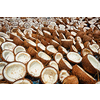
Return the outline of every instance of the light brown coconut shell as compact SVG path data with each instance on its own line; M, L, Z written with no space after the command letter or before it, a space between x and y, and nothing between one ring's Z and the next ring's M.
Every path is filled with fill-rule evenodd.
M70 50L70 52L78 52L78 51L74 45L71 45Z
M85 69L83 69L78 65L77 64L73 66L72 73L73 75L77 76L80 82L80 83L89 84L94 84L96 81L93 77L86 72L83 70Z
M35 43L37 44L42 42L38 39L36 39Z
M89 48L90 42L88 41L87 40L84 44L85 49L86 48Z
M61 42L62 46L63 46L67 49L69 49L73 43L73 40L71 39L61 39Z
M85 70L89 73L92 74L96 74L98 70L99 72L100 70L99 65L100 67L99 61L92 55L87 55L83 57L82 61L82 65ZM98 68L95 68L90 62L88 58L88 56L92 56L91 57L92 60L95 59L96 63L95 61L96 64L98 61L98 64L94 65ZM92 62L93 62L94 61L92 61Z
M75 39L76 42L82 42L82 40L80 36L76 36Z
M45 51L46 47L41 43L38 43L36 46L36 48L37 52L41 51Z
M43 30L44 36L48 38L53 38L53 37L49 31ZM48 33L49 33L49 34L48 35Z
M54 40L58 42L60 45L61 43L60 38L59 40L57 36L54 36Z
M16 36L16 37L13 38L13 42L17 45L23 45L23 40Z
M67 70L69 73L72 69L72 66L71 65L68 61L62 58L59 62L59 64L58 64L60 69L62 70L63 69Z
M51 38L50 40L50 38L45 38L45 41L49 43L50 43Z
M49 45L48 44L48 42L47 42L43 39L41 39L41 43L45 46Z
M10 33L10 39L12 39L17 36L17 33Z
M60 44L56 41L51 39L50 42L50 44L54 46L56 49Z
M37 34L42 35L40 36L44 36L43 32L41 30L37 29Z
M49 56L50 60L44 59L43 58L45 57L41 58L38 54L41 52L43 51L40 51L40 52L39 51L37 55L36 53L36 58L41 61L44 65L46 65L51 61L51 57L50 56L45 53L48 57Z
M73 75L71 75L67 77L63 80L63 84L79 84L78 78L75 76Z
M59 35L59 39L66 39L66 38L63 33L60 33Z
M83 43L85 43L87 41L91 42L92 40L92 38L87 35L84 35L83 38Z
M70 37L71 35L71 33L65 30L65 35L67 39L69 35Z
M78 53L75 52L70 52L67 54L67 58L69 62L74 64L79 64L82 61L82 57ZM74 55L77 55L78 57L76 58L76 56L74 57ZM70 55L72 55L70 56ZM71 57L71 56L73 56Z
M58 71L54 68L50 66L46 67L41 71L40 79L43 84L56 84L58 80ZM43 71L49 68L56 71L55 72L54 74L53 73L52 71L49 76L50 77L52 75L56 74L57 74L57 78L55 82L53 83L48 83L48 81L44 82L42 78L43 78L42 75ZM49 71L46 73L49 74L48 72L51 72Z
M79 37L83 38L83 36L85 33L85 32L79 31L77 34L77 36L81 36Z
M29 47L27 50L28 53L32 56L36 56L37 52L38 53L33 47Z
M54 38L54 36L59 36L59 32L58 34L57 30L54 30L52 34Z
M92 54L94 53L90 52L92 51L87 48L85 48L81 50L81 55L82 57L88 54L94 55Z
M60 46L58 48L58 52L63 53L61 54L66 55L68 52L64 47Z

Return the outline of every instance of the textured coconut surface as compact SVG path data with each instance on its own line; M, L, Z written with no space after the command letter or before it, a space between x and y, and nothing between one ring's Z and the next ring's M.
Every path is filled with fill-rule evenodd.
M72 55L68 57L72 60L76 60L75 64L74 62L73 64L66 56L70 52L70 48L72 45L76 47L75 45L76 41L79 41L81 45L79 46L81 47L77 54L79 54L82 58L81 53L81 51L84 47L84 43L88 42L89 40L91 49L87 47L90 50L95 54L93 56L98 59L99 63L100 61L100 53L98 54L99 49L100 51L100 27L97 26L100 24L100 18L98 17L94 17L90 19L86 17L68 17L70 18L64 17L25 17L27 18L21 17L5 17L4 19L0 18L0 37L3 37L5 40L2 44L0 40L0 54L2 54L3 50L4 50L6 49L11 50L15 57L14 62L19 61L19 62L24 64L26 66L26 70L28 64L32 59L38 59L43 64L45 68L49 66L49 64L51 61L55 61L56 63L57 64L53 63L51 65L52 68L53 66L57 69L58 73L62 70L66 70L64 69L60 69L59 66L59 62L61 58L69 62L70 63L65 62L65 64L69 66L71 70L67 73L69 77L72 73L72 69L73 67L76 63L81 67L82 68L83 68L82 64L82 60L80 63L77 63L80 58L76 55ZM43 84L40 77L34 77L27 73L24 78L31 80L33 83L34 84ZM17 44L13 41L15 36L12 34L15 34L24 42L26 39L27 41L29 45L27 45L26 48L22 42L21 45L19 40ZM30 49L32 46L34 50L36 50L39 57L40 58L36 58L36 57L35 53L34 55L29 54L28 51L29 47ZM90 75L97 81L99 81L100 74L99 76L98 72L99 73L98 71L96 74L87 73ZM90 59L93 67L94 65L96 69L97 67L96 63L92 63L94 59ZM61 84L61 82L58 77L56 84ZM60 52L60 49L58 52L58 46L62 46L62 51ZM43 50L38 51L36 48L37 45L39 47ZM48 62L44 64L42 59L46 60L50 60ZM46 49L51 52L52 52L52 55L46 52ZM0 55L0 62L3 62L2 56ZM11 57L8 59L12 59L12 55L10 54L7 56ZM38 64L35 65L39 67L36 68L39 69L40 65ZM28 56L23 54L27 53L30 55ZM18 49L17 46L22 46L22 48L19 47ZM2 81L6 81L5 77ZM91 25L93 25L96 27L91 27ZM58 45L56 46L55 47L55 42ZM54 42L50 43L50 41L51 40ZM79 36L79 38L75 39L75 38ZM76 40L73 43L73 39ZM31 69L34 70L33 66ZM15 48L17 48L15 51L14 52ZM23 52L21 55L20 52ZM13 76L16 77L17 77L17 75ZM96 21L92 21L92 19L94 20ZM99 45L95 45L97 43ZM100 72L100 68L98 68L99 70ZM66 76L67 76L66 72L65 75ZM58 53L61 53L61 55L59 54ZM74 39L70 38L73 37L73 38ZM94 46L92 46L93 44L94 44ZM96 52L96 53L93 52L97 51ZM13 62L9 62L12 63L14 63ZM64 53L61 52L63 51ZM57 56L55 55L58 54ZM41 72L37 73L38 74ZM66 44L67 42L67 46ZM17 56L17 60L16 58Z

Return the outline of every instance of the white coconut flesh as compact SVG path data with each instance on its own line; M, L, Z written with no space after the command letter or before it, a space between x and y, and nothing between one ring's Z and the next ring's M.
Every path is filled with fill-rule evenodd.
M21 61L19 62L27 63L31 58L29 54L25 52L19 52L16 56L16 61Z
M51 35L51 33L45 30L43 30L43 32L49 34L47 35Z
M92 46L93 46L98 50L99 49L99 45L97 44L92 44Z
M26 49L22 46L17 46L14 50L15 55L16 54L23 51L26 52Z
M5 62L0 62L0 80L4 79L3 78L3 74L2 76L3 68L8 64Z
M72 39L61 39L61 41L72 41Z
M51 60L51 57L45 53L41 51L38 53L38 56L45 60Z
M1 46L2 50L8 49L9 50L13 51L13 50L16 46L14 43L10 42L4 42Z
M2 32L0 32L0 37L9 38L10 38L8 35Z
M85 48L84 47L83 43L81 43L79 42L81 49Z
M62 59L65 64L71 69L72 69L72 67L70 63L66 60L64 58Z
M30 74L35 77L39 77L41 72L44 67L44 66L38 59L34 59L30 61L27 66L27 69L29 73Z
M19 79L24 77L26 73L26 66L23 64L18 62L14 62L9 64L4 68L4 72L3 73L5 78L9 81L13 82Z
M74 47L76 46L72 45L73 50L76 52L78 52L78 50Z
M55 60L58 64L59 62L63 57L64 56L60 53L56 53L55 58Z
M13 83L14 84L30 84L32 83L28 80L26 79L23 79L19 80Z
M57 53L57 51L54 47L53 45L49 45L48 47L47 45L47 50L53 53Z
M48 67L46 68L42 71L42 72L41 76L42 80L45 84L53 84L57 81L58 77L58 73L57 72L54 68Z
M88 55L87 57L89 61L95 69L99 70L100 72L100 62L93 56L92 55Z
M0 46L4 41L5 43L5 38L1 37L0 38Z
M53 67L58 70L59 70L58 64L54 61L50 61L49 65Z
M31 39L26 39L27 42L32 45L36 47L36 43L30 40Z
M9 42L13 42L13 39L5 39Z
M46 48L43 44L39 43L37 44L38 46L39 47L43 50L45 51L45 47Z
M89 49L85 48L85 50L84 48L82 52L84 57L86 55L88 54L91 54L92 56L92 53Z
M61 46L62 50L67 54L68 52L65 48Z
M94 52L98 53L98 51L93 45L89 45L90 49Z
M65 26L60 24L59 26L60 28L58 29L65 31Z
M96 84L100 84L100 81L99 81L97 82L96 83Z
M95 44L97 43L93 40L91 41Z
M86 72L79 66L77 64L78 68L79 68L86 74L92 79L95 80L93 77Z
M32 34L32 30L30 29L25 29L24 31L24 35L28 34L27 33L31 36Z
M71 34L74 36L76 36L77 33L72 31Z
M12 51L8 50L4 50L2 53L3 58L7 61L10 62L14 61L14 55Z
M78 63L80 63L82 59L82 57L77 53L73 52L69 52L67 55L67 58L72 61Z
M44 36L43 32L40 30L38 30L39 34L43 36Z
M59 78L62 83L64 79L69 76L69 73L65 70L61 70L60 75L59 73Z
M75 37L77 38L77 42L78 40L81 44L82 40L79 36Z
M53 40L52 41L54 42L58 44L59 44L57 41Z

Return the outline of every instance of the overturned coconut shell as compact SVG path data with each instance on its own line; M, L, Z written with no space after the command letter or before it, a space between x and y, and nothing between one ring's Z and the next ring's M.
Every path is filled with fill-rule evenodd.
M3 80L4 79L3 75L3 71L4 67L8 64L7 63L2 61L1 63L0 61L0 80Z
M4 50L2 53L2 60L8 62L13 62L15 59L14 53L12 51L8 50Z
M92 55L87 55L83 57L82 61L82 65L85 70L89 73L92 74L96 74L98 70L99 72L100 70L100 62Z
M13 42L17 45L23 45L23 40L20 38L16 36L13 38Z
M41 63L43 62L41 62L37 59L32 59L32 61L31 59L27 65L27 68L28 74L32 76L33 77L39 78L40 76L40 74L42 70L44 67L45 66Z
M36 56L37 52L38 53L33 47L29 47L27 50L28 53L32 56Z
M44 52L40 51L40 53L39 51L37 55L36 53L36 58L40 60L44 65L48 64L51 60L51 57Z
M56 41L51 39L50 44L54 46L56 49L60 44Z
M51 56L52 55L58 52L54 46L52 45L48 45L46 48L46 53Z
M52 67L47 67L43 69L41 73L41 78L40 78L42 83L47 84L53 84L57 83L58 79L58 73L56 69Z
M65 55L69 52L62 46L59 46L58 48L58 52L63 53L61 54Z
M73 75L77 76L80 82L80 83L89 84L94 84L96 81L94 78L85 71L84 70L84 69L80 67L80 66L76 64L76 65L73 66L72 73Z
M71 75L67 77L63 80L63 84L79 84L78 78L75 76L73 75Z
M7 49L13 51L13 50L16 46L14 43L10 42L4 42L3 44L2 42L1 49L3 50Z
M31 57L28 53L24 52L20 52L18 53L17 54L15 58L16 60L17 61L21 62L25 64L31 59Z
M23 64L18 62L14 62L12 63L8 63L10 64L6 65L3 71L3 75L6 80L10 82L13 82L17 80L25 77L26 73L26 66Z
M81 55L82 57L88 54L94 55L92 54L94 53L90 52L92 51L87 48L85 48L81 50Z
M73 40L71 39L61 39L61 42L62 46L63 46L67 49L69 49L73 43Z
M14 51L15 56L16 54L23 51L26 52L26 49L22 46L16 46L14 50Z
M56 64L59 64L59 62L63 57L63 55L61 53L57 52L54 56L54 60L58 63Z
M69 76L69 72L68 74L67 70L64 70L64 69L60 71L59 74L59 79L61 83L62 83L65 78Z
M68 61L63 58L63 60L62 58L59 62L59 67L60 69L64 69L68 71L71 71L72 70L72 66L71 65Z
M67 55L67 57L68 61L75 64L76 62L77 64L80 63L82 61L82 57L77 53L75 52L69 52Z
M12 84L32 84L34 83L30 80L25 78L17 80Z
M54 67L57 71L59 71L59 67L57 63L54 61L50 61L49 63L49 67L50 66Z

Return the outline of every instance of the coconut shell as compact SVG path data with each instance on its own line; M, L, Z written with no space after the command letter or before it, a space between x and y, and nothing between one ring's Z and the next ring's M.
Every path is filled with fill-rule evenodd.
M58 42L60 45L61 43L60 38L59 40L57 36L54 36L54 40Z
M80 51L84 48L84 44L77 41L75 45L76 49L79 51ZM81 47L81 45L82 45L82 46Z
M80 82L80 83L89 84L94 84L96 81L93 77L86 72L79 66L77 64L73 66L72 73L73 75L77 76Z
M54 42L51 38L50 43L50 44L54 46L56 49L60 44L56 41L54 39Z
M64 60L62 59L60 60L58 65L61 70L64 69L68 71L69 72L73 69L69 68L69 66L65 64ZM69 61L68 63L70 64Z
M66 49L67 53L63 51L63 50L62 46L59 46L58 48L58 52L63 53L61 54L66 55L68 52Z
M89 73L92 74L96 74L97 73L97 69L95 69L89 61L87 57L89 56L87 55L83 57L82 61L82 65L85 70Z
M92 40L92 38L87 35L84 35L83 38L83 43L85 43L87 41L91 42Z
M29 47L27 50L28 53L32 56L36 56L37 52L38 53L33 47Z
M63 84L79 84L78 78L75 76L73 75L71 75L67 77L63 80Z
M16 37L13 38L13 42L17 45L23 45L23 40L16 36Z
M41 43L45 46L49 45L48 44L48 42L47 42L43 39L41 39Z
M84 44L85 49L86 48L89 48L90 42L88 41L87 40Z
M70 52L78 52L78 51L74 45L71 45L70 50Z
M63 33L60 33L59 35L59 39L66 39L66 38Z

